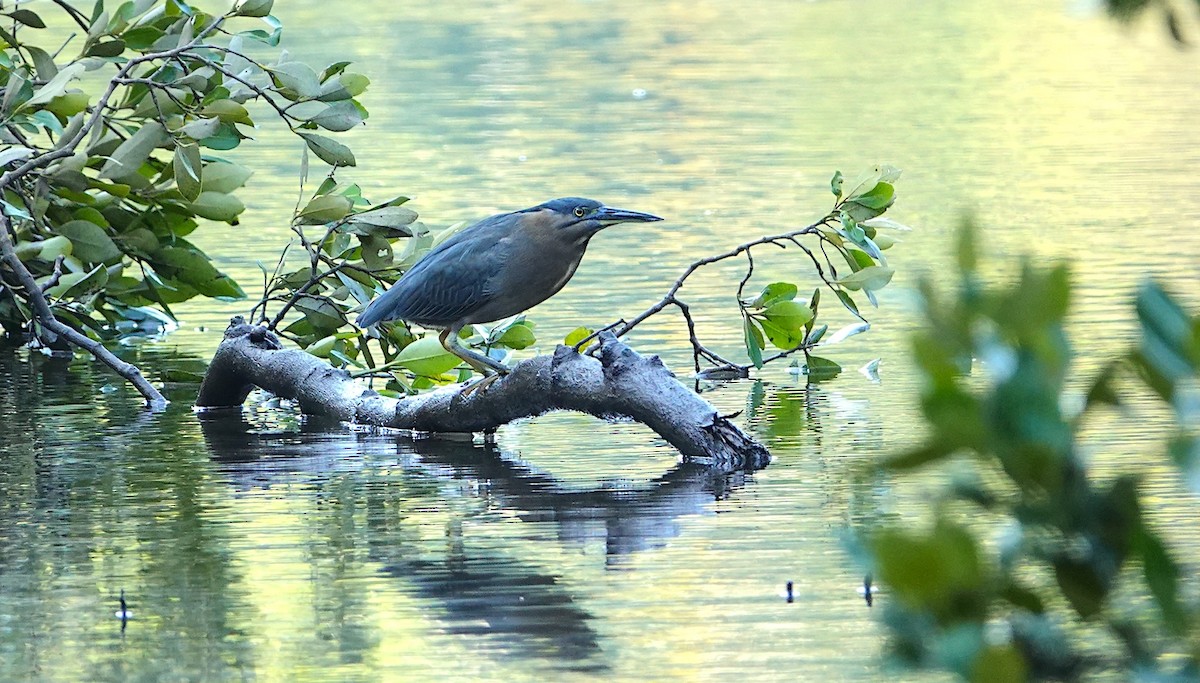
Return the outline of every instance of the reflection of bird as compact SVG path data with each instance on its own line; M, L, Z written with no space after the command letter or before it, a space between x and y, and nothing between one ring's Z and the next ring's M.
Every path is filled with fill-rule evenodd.
M361 328L385 321L401 319L441 331L441 345L485 375L509 373L510 369L500 362L462 346L457 337L465 325L496 321L525 311L557 293L574 274L592 237L605 227L623 222L648 222L662 219L649 214L607 207L594 200L571 197L552 200L528 209L492 216L461 231L434 248L386 292L372 301L355 322Z

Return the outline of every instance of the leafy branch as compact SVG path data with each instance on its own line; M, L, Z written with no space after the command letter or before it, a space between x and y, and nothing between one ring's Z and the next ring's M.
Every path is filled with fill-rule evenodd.
M255 124L245 104L263 101L318 157L335 167L355 164L348 148L316 130L344 131L363 123L368 113L354 98L367 88L367 77L347 71L348 62L336 62L320 72L286 57L269 65L246 54L246 40L277 47L282 27L270 13L273 0L240 0L226 13L211 16L179 0L125 2L111 13L98 1L89 16L58 0L54 4L87 34L77 56L61 58L71 37L51 52L25 39L30 31L43 31L47 25L36 12L22 7L6 14L13 19L12 29L1 28L0 83L4 84L0 105L0 202L5 218L4 292L11 295L0 300L0 327L10 334L31 334L33 343L50 344L62 336L96 354L95 344L81 344L79 336L97 343L121 336L163 330L175 322L171 305L198 295L225 298L245 297L237 283L214 267L206 254L185 239L204 219L234 224L245 207L233 193L248 180L252 171L212 153L236 148ZM116 65L97 99L75 86L81 74ZM229 33L227 23L248 18L262 20L268 28ZM75 334L56 334L60 321ZM160 400L139 387L151 402Z
M877 302L874 292L887 285L894 273L882 253L897 241L877 231L881 228L908 230L904 225L880 217L895 201L894 185L901 171L885 165L861 175L848 192L844 190L841 172L835 174L830 185L836 201L832 210L819 221L800 229L754 239L727 251L695 261L685 269L659 301L630 320L607 326L619 337L671 306L677 308L687 324L696 374L709 378L747 377L750 370L801 352L805 355L805 372L813 379L827 378L841 370L833 361L810 354L818 345L835 343L869 328L850 292L863 292L874 306ZM701 268L740 256L746 259L746 270L735 295L743 325L745 350L751 362L745 365L728 359L700 342L689 305L678 295L687 280ZM755 298L746 297L744 290L755 272L754 248L768 245L781 249L798 248L812 264L820 281L860 323L847 326L825 339L828 326L818 324L821 288L817 288L806 302L795 302L800 287L787 281L768 284ZM566 341L583 347L596 336L592 330L579 330ZM839 278L839 269L830 252L844 260L851 274ZM780 351L764 358L768 341ZM806 246L802 238L816 239L817 248ZM713 367L702 368L701 359Z

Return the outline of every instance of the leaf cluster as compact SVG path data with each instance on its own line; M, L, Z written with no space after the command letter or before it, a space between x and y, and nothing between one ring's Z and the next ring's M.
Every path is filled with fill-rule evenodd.
M282 53L273 64L250 57L248 44L278 45L283 27L270 13L273 0L240 0L223 15L210 15L179 0L129 0L113 8L98 0L88 15L64 3L58 4L83 36L55 37L37 12L23 7L8 13L12 29L0 28L0 82L5 84L0 103L0 153L2 208L13 227L10 237L24 266L38 278L56 316L99 340L155 328L175 318L171 306L197 296L237 299L246 296L240 285L218 269L188 237L207 221L236 225L245 206L235 193L251 178L251 170L220 155L249 140L256 125L250 107L265 108L305 141L307 148L333 166L354 165L353 155L344 145L317 131L342 132L362 123L368 114L356 99L369 83L340 61L318 72ZM27 327L34 318L26 292L0 297L0 324L12 333ZM260 21L267 29L225 30L226 23Z
M822 288L817 288L807 300L796 301L800 286L790 282L775 282L764 287L756 297L739 298L745 350L755 368L799 350L804 353L803 371L812 382L828 379L840 373L841 367L834 361L810 353L818 345L836 343L870 328L861 314L856 297L864 297L874 306L879 305L875 293L890 283L895 271L888 264L883 252L900 241L881 230L909 230L906 226L881 216L895 203L895 183L901 171L885 164L863 173L853 183L847 184L839 170L831 179L830 188L836 199L833 210L808 233L818 237L820 256L791 238L792 242L807 252L825 286L859 322L844 327L827 337L828 325L819 321ZM769 345L780 351L772 356L763 356Z

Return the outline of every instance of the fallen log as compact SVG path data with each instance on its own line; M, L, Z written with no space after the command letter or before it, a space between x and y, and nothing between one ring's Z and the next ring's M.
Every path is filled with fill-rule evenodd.
M464 396L459 385L400 399L380 395L349 374L303 351L285 349L277 337L264 327L251 325L236 316L227 329L202 384L195 407L201 410L240 407L255 387L296 402L302 413L334 417L348 423L422 432L490 433L508 422L557 410L572 410L605 419L628 418L648 426L690 460L704 460L723 470L762 468L771 460L767 449L736 426L700 396L680 383L657 356L642 356L609 332L600 334L595 357L560 344L552 354L538 356L519 362L510 374L482 390Z

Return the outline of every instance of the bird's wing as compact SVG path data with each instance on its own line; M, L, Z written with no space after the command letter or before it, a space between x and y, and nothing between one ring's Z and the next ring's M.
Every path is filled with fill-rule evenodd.
M448 326L487 304L492 296L489 283L502 264L487 248L487 240L457 239L445 243L413 266L387 294L395 291L390 318L397 318L439 326Z

